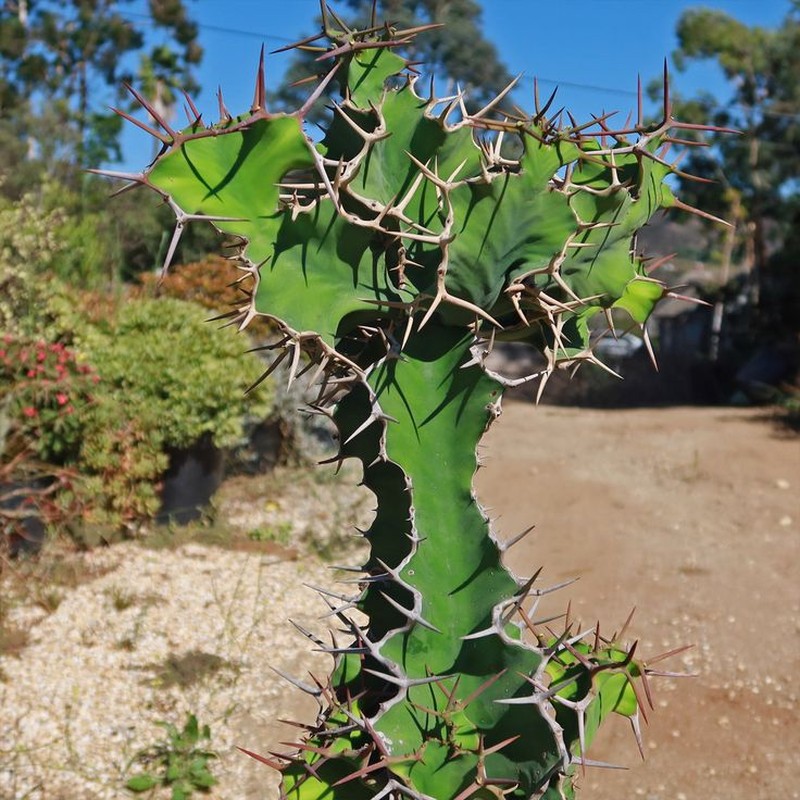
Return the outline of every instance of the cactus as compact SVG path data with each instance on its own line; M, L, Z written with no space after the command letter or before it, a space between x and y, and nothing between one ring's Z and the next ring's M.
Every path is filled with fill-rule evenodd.
M689 208L676 198L664 179L680 171L665 155L688 126L673 120L665 81L664 119L650 126L639 120L612 131L605 116L583 125L547 116L552 99L529 114L501 110L511 85L482 110L469 114L460 93L443 99L421 91L415 69L397 51L425 28L399 30L386 23L352 31L322 3L323 32L298 46L317 48L326 71L304 105L293 113L272 113L266 108L263 51L251 111L233 118L219 99L221 121L207 127L188 97L189 127L176 131L134 90L158 128L133 120L164 144L155 162L141 174L119 176L159 192L178 217L167 263L187 222L207 219L233 240L245 298L228 319L243 329L257 314L269 318L280 331L271 368L288 359L289 382L308 370L321 388L310 410L331 416L339 432L336 460L358 458L378 508L365 537L370 547L367 563L348 569L352 595L319 589L344 636L329 646L309 631L301 631L335 660L328 679L294 683L318 699L321 711L290 752L255 757L281 771L281 796L290 800L359 800L363 798L571 798L597 728L612 712L629 718L641 750L639 723L650 699L648 680L659 657L642 662L619 635L575 629L570 620L557 633L535 615L539 598L558 587L511 575L502 558L513 542L500 543L472 490L478 441L499 413L503 390L524 380L539 380L539 392L554 369L601 363L592 350L591 319L626 316L643 331L657 301L674 293L650 274L655 266L636 250L635 233L660 209ZM545 355L546 367L538 374L511 381L486 366L492 345L501 339L527 343ZM341 91L321 140L313 142L303 128L307 113L323 92L338 84Z

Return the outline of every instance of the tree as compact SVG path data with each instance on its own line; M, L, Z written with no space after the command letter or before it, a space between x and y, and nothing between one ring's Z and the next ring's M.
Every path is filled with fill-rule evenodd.
M107 109L108 100L121 101L121 82L134 80L137 62L130 56L139 55L139 70L149 96L163 104L173 102L172 87L196 88L190 71L200 60L203 53L197 42L197 26L189 18L182 0L148 0L149 20L155 32L153 39L162 39L145 52L148 40L115 0L5 0L0 11L0 57L5 65L0 82L0 115L3 120L3 142L18 156L22 151L28 160L37 159L46 165L65 164L80 168L91 167L119 157L120 117Z
M791 310L792 300L800 304L800 248L795 231L800 221L800 86L800 0L793 0L789 12L780 28L749 27L723 12L704 9L689 10L681 16L677 29L679 45L673 57L680 71L696 61L716 61L733 88L729 101L722 103L707 94L676 104L676 114L685 119L739 129L740 135L717 133L710 138L711 148L703 152L693 148L685 166L686 172L715 180L714 184L683 183L684 196L696 198L693 203L729 219L736 226L739 251L750 270L750 294L754 316L752 333L759 337L780 338L798 330L797 314Z
M481 7L475 0L379 0L375 5L376 19L386 20L401 30L434 23L444 25L410 42L406 52L423 74L443 77L448 81L449 87L438 87L441 94L454 93L457 85L467 93L466 100L469 108L480 108L513 79L499 57L496 47L481 32ZM298 81L326 70L326 62L314 62L318 52L302 50L288 71L287 83ZM343 22L349 26L364 28L372 16L373 0L344 0L354 15ZM276 96L279 102L292 109L302 104L303 94L295 88L290 87L281 90ZM330 21L336 25L337 18L331 16Z

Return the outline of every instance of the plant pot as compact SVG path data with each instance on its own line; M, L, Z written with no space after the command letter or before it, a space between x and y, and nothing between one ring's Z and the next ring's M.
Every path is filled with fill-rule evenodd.
M173 450L170 454L170 462L163 481L161 509L155 519L160 524L173 523L182 525L187 524L201 517L222 481L224 472L224 455L208 436L203 438L189 448Z
M25 480L11 481L0 484L0 524L11 557L36 554L42 549L46 536L46 526L42 518L39 503L40 496L52 483L53 478L33 478Z

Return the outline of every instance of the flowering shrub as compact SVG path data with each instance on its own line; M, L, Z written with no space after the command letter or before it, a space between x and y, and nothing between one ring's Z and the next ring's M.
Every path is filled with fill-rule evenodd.
M210 256L201 261L178 265L171 268L169 273L163 277L152 272L143 273L138 276L138 281L146 292L196 303L217 314L222 314L246 303L248 299L247 293L253 290L252 278L245 276L243 281L236 281L244 276L227 261L221 257ZM275 333L275 326L264 317L257 317L248 325L247 332L251 338L261 338Z
M9 458L25 451L53 464L63 465L77 458L80 450L85 409L91 404L100 378L91 365L82 362L75 351L61 343L15 337L7 333L3 338L0 348L0 391L5 419L6 437L0 448Z
M265 367L255 355L245 356L246 342L233 331L207 324L200 306L171 298L149 299L132 292L113 294L75 290L50 275L47 280L23 281L36 295L6 296L10 321L0 342L0 465L0 482L26 482L29 474L47 477L47 512L39 515L57 528L67 526L80 538L102 538L115 529L132 530L159 511L161 482L171 450L190 446L202 437L210 437L217 446L229 447L243 440L245 420L263 420L270 412L272 397L270 382L246 397L243 390L257 379ZM3 510L0 490L0 523L10 515ZM35 508L43 509L37 496ZM24 270L14 279L27 276Z

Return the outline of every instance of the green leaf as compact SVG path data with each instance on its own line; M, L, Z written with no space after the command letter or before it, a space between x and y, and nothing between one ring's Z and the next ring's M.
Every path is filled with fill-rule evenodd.
M190 714L184 727L183 734L186 741L192 745L198 741L200 734L197 718L194 714Z
M160 784L160 781L153 776L145 773L131 778L125 784L126 788L134 792L145 792Z

